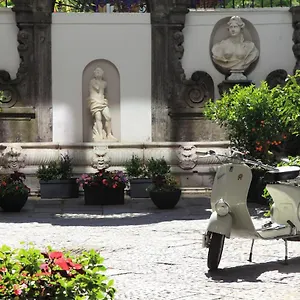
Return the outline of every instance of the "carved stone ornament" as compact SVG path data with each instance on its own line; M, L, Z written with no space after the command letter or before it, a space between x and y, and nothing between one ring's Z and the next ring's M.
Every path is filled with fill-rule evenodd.
M287 72L283 69L278 69L269 73L267 77L266 76L266 81L271 89L279 85L282 87L285 85L286 81L286 80L288 76Z
M193 145L181 145L177 151L177 155L179 162L179 167L185 170L193 169L197 164L198 159L197 158L197 148Z
M214 99L214 83L212 77L207 73L203 71L197 71L192 74L192 75L190 80L185 81L185 85L184 98L186 101L189 107L196 108L203 108L206 102L210 99Z
M25 162L26 156L23 152L22 147L16 146L8 146L2 153L2 161L4 168L10 169L14 171L16 171L20 169L25 167Z
M110 158L108 154L108 147L106 146L101 146L103 147L97 146L93 148L92 166L94 168L98 170L100 170L105 169L109 167Z
M249 68L252 64L258 60L259 56L259 51L256 46L252 39L251 33L247 29L246 23L238 16L232 16L227 23L222 26L226 26L228 30L228 36L220 41L216 41L212 46L211 50L211 54L212 60L216 67L220 71L224 74L231 74L226 80L247 80L247 78L244 74ZM245 31L248 31L248 40L245 35Z

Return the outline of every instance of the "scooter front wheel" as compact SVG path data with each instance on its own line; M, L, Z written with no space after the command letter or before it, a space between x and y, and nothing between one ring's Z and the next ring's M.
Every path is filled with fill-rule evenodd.
M219 264L222 256L223 249L225 237L225 235L223 235L216 233L211 233L208 256L207 263L208 269L212 271L218 269Z

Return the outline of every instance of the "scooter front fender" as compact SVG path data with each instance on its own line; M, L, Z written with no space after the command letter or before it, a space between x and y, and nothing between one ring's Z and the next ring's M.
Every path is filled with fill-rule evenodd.
M207 229L208 232L212 232L224 235L228 238L230 237L232 225L232 217L229 213L225 216L220 216L214 211L213 213L212 211L211 217L210 217Z

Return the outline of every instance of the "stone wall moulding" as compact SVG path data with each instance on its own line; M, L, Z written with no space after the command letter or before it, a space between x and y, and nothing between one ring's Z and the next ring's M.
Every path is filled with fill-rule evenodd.
M68 154L72 159L74 167L100 169L104 166L115 167L124 167L125 163L132 158L133 154L145 159L156 158L165 158L168 164L174 167L182 165L184 170L186 165L193 166L196 162L195 152L197 155L197 164L213 164L218 163L217 159L210 157L201 157L200 153L206 152L209 150L214 150L218 153L225 154L230 143L226 142L188 143L182 144L174 142L138 144L107 144L105 145L92 143L74 144L67 144L61 145L53 143L20 143L4 144L0 145L1 161L1 167L12 169L33 168L37 169L40 164L47 164L52 161L59 159L61 154Z

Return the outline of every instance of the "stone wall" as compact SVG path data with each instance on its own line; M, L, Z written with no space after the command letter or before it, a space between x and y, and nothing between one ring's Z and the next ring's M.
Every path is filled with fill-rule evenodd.
M37 170L40 165L59 159L61 154L67 154L71 157L74 168L74 175L78 176L84 173L93 173L102 165L108 165L110 169L124 170L124 166L126 161L130 160L133 154L145 159L156 158L165 158L167 162L171 167L171 171L179 177L182 187L196 189L206 188L211 186L215 168L222 162L222 158L218 158L205 154L209 150L214 150L216 153L223 154L228 152L228 143L224 142L205 142L183 143L173 143L145 143L144 144L134 143L123 144L119 143L104 144L94 143L67 144L49 143L20 143L6 144L4 143L0 145L0 174L6 174L16 170L23 172L27 175L27 181L33 192L36 192L39 188L38 180L35 175Z

